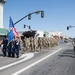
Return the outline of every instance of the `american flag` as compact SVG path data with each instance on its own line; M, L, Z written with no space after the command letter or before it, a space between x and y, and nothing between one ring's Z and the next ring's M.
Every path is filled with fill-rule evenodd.
M19 35L17 31L16 32L16 28L13 28L13 32L15 37L19 37Z
M19 35L17 31L16 30L16 29L13 24L12 18L10 16L9 23L9 27L8 38L8 42L9 42L15 37L19 37Z
M9 24L9 30L12 30L13 31L14 37L19 37L19 35L17 31L16 32L16 27L15 29L11 16L10 18L10 24L9 22L10 26Z

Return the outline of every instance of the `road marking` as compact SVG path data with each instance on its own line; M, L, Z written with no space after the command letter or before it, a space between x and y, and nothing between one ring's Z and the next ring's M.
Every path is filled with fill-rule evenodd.
M24 57L28 56L28 52L27 54L21 54L23 55L19 57L19 59L26 58Z
M0 67L0 70L3 70L4 69L12 66L20 63L33 57L34 55L34 53L29 53L24 55L23 56L23 57L20 57L24 59L21 60L10 64ZM23 58L24 57L25 55L25 58Z
M52 53L41 59L30 65L16 72L10 75L17 75L30 68L33 66L34 66L42 61L56 53L61 50L63 49L61 48Z

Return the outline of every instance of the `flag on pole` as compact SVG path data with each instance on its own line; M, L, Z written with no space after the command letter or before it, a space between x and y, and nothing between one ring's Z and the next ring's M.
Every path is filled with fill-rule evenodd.
M8 33L8 42L10 42L14 37L13 31L11 29Z
M10 23L9 28L13 29L14 38L15 37L19 37L18 31L17 33L15 26L14 28L13 22L10 16Z
M13 30L13 26L14 28L13 22L10 16L9 23L9 27L8 38L8 42L10 42L14 37Z
M12 18L10 16L9 23L9 27L8 38L8 42L9 42L15 37L19 37L18 32L17 33L16 29L13 24Z

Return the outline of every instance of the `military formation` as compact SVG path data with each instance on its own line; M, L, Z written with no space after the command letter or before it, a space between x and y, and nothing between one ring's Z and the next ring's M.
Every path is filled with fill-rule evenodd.
M45 37L37 37L39 38L36 37L32 38L34 37L27 38L25 36L23 40L22 38L22 44L21 42L23 49L23 51L21 48L21 51L26 52L32 52L39 51L53 47L57 45L58 45L58 39Z
M19 58L19 52L25 53L28 52L33 52L45 50L55 46L58 45L58 39L45 37L37 37L39 38L35 37L34 38L32 37L27 38L25 37L22 39L18 37L15 38L9 42L8 43L8 38L5 37L2 42L1 45L2 43L2 48L3 56L5 57L6 56L11 57L15 57Z

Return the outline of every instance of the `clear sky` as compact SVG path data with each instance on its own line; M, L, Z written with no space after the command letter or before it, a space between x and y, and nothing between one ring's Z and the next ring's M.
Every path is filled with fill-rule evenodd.
M19 31L20 31L28 29L29 28L23 28L24 24L29 25L30 25L33 30L37 30L48 31L54 31L59 30L63 32L63 35L66 35L71 37L75 37L75 28L71 28L68 30L67 31L67 26L71 25L74 26L75 24L75 0L7 0L6 4L4 4L4 28L8 29L9 27L9 16L11 16L13 20L14 23L29 13L31 13L38 10L43 10L45 15L44 14L44 18L41 18L41 14L36 14L38 15L34 14L32 15L31 20L28 20L28 18L26 18L20 22L15 25L15 26L18 32Z

